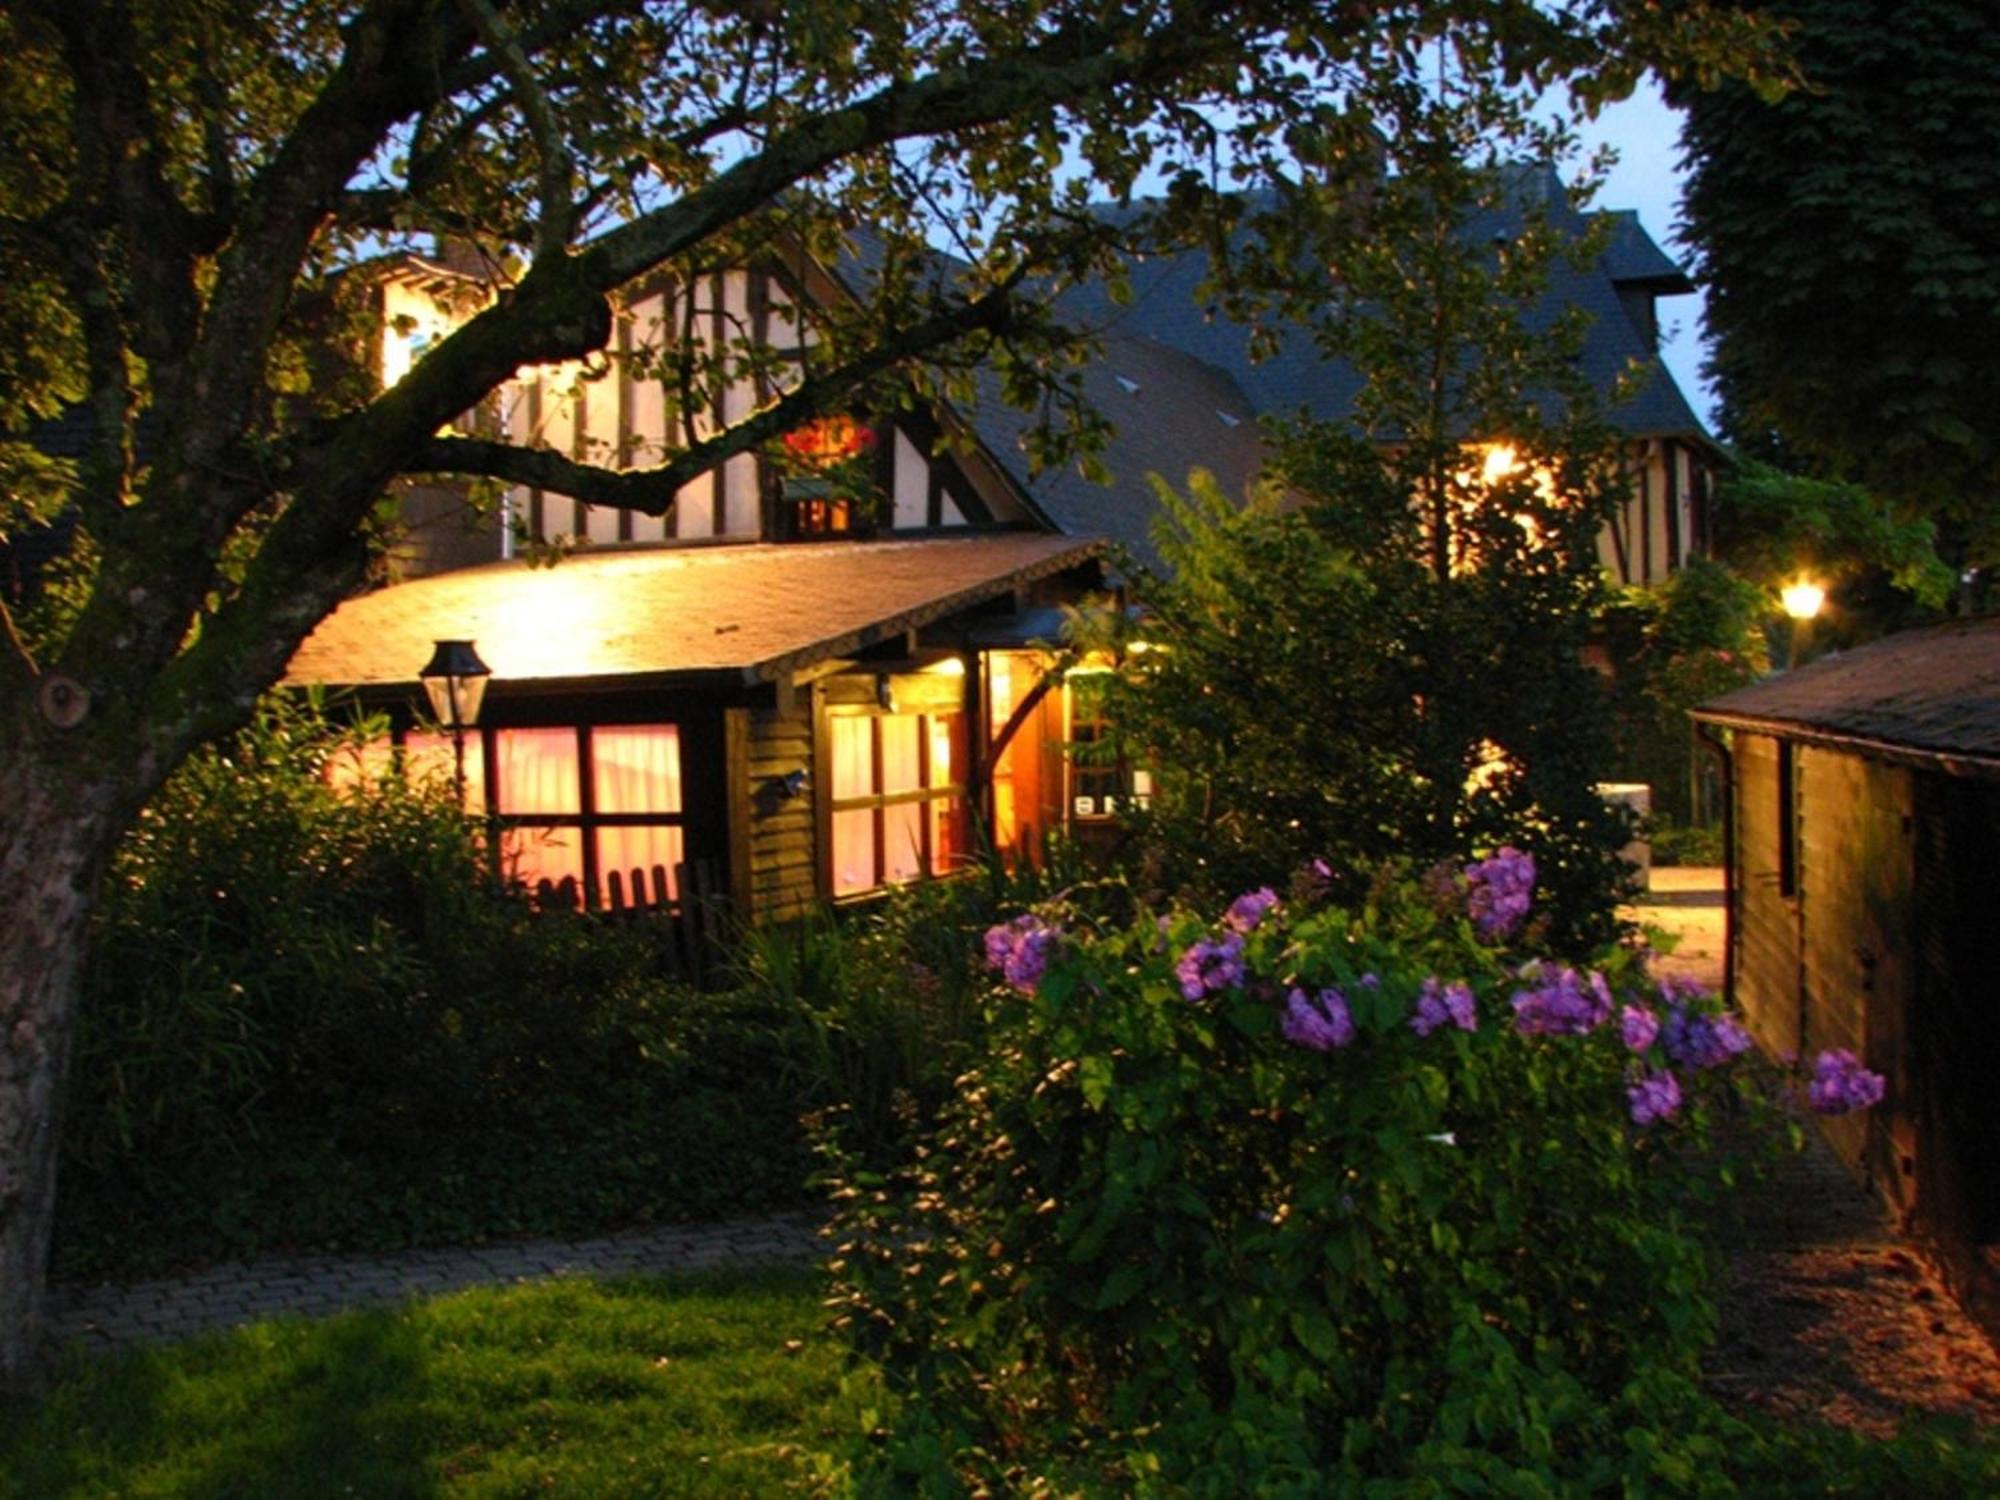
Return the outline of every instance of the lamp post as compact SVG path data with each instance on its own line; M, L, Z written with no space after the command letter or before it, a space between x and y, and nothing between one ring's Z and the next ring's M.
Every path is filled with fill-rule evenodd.
M470 640L437 640L432 658L419 675L438 723L453 735L456 787L461 809L465 803L464 739L466 730L477 724L490 669L483 663Z
M1820 611L1825 601L1824 586L1801 577L1780 590L1780 597L1785 613L1792 619L1789 667L1799 666L1810 623Z

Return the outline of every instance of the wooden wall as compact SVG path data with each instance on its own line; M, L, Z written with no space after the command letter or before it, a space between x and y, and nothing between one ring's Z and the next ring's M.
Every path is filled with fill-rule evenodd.
M1733 940L1736 945L1736 999L1760 1044L1775 1057L1808 1057L1824 1049L1847 1048L1889 1078L1891 1095L1884 1110L1825 1121L1827 1137L1850 1168L1869 1177L1892 1204L1907 1209L1914 1198L1914 1153L1905 1107L1909 1086L1906 1035L1914 990L1914 773L1905 768L1810 744L1792 746L1791 807L1781 806L1781 765L1788 747L1774 737L1739 733L1734 745L1737 855ZM1783 890L1781 838L1788 814L1796 834L1793 891Z
M1795 898L1780 889L1779 741L1767 736L1738 733L1733 744L1736 856L1730 938L1735 946L1735 999L1762 1048L1773 1057L1798 1053L1801 1045L1799 906Z
M1899 1162L1914 1152L1895 1149L1898 1138L1908 1147L1906 1031L1913 996L1914 772L1838 750L1803 745L1799 750L1800 884L1803 913L1804 1053L1846 1047L1889 1079L1890 1095L1883 1109L1825 1121L1827 1136L1850 1167L1867 1175L1892 1204L1907 1210L1914 1196L1914 1184Z
M1921 1228L1932 1241L1954 1290L1993 1336L2000 1339L2000 1106L1995 1103L1995 1079L2000 1077L2000 1028L1994 1024L2000 977L2000 935L1993 918L2000 881L2000 784L1927 773L1916 778L1917 825L1916 976L1907 1047L1908 1113L1916 1139L1917 1203Z
M822 789L813 783L814 754L813 721L809 697L802 693L794 707L764 706L729 708L725 714L731 888L739 910L753 921L784 920L808 914L817 899L815 802ZM782 786L785 776L805 771L809 781L801 796L785 796Z

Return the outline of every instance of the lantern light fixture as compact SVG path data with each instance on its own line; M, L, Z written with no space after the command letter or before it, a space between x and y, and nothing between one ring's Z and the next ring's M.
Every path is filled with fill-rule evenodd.
M469 640L441 640L436 642L433 657L419 674L435 716L441 727L456 732L477 725L490 670Z
M1823 586L1810 580L1801 578L1785 586L1780 592L1781 603L1787 615L1797 621L1806 621L1815 618L1823 607L1825 599L1825 590Z
M465 801L465 732L477 724L491 671L477 653L471 640L438 640L431 661L418 673L438 723L452 735L454 755L454 778L461 808Z

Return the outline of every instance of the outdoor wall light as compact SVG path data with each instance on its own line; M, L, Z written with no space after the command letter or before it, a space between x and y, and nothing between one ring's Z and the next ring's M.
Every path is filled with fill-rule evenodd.
M776 783L781 796L788 800L794 800L804 795L810 786L810 777L805 769L796 769L776 779Z
M477 724L490 671L469 640L437 640L432 658L419 674L437 721L453 736L455 780L461 806L465 799L464 746L465 731Z
M1781 603L1787 615L1798 622L1815 618L1825 602L1825 588L1804 578L1783 587L1780 593Z

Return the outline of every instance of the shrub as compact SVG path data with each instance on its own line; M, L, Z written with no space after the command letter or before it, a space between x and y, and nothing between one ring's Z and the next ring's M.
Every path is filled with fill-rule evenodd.
M1693 1400L1696 1359L1715 1327L1706 1258L1693 1218L1732 1168L1704 1147L1714 1112L1742 1108L1749 1089L1728 1064L1749 1039L1707 996L1650 982L1632 951L1607 950L1588 971L1529 960L1497 943L1519 940L1526 862L1510 852L1463 875L1381 883L1354 911L1255 893L1214 922L1184 908L1122 925L1089 922L1058 903L993 931L987 953L1003 974L984 1048L916 1168L892 1182L836 1171L844 1206L839 1325L903 1398L875 1452L879 1467L935 1491L1023 1486L1224 1495L1345 1493L1380 1476L1423 1477L1418 1493L1504 1485L1509 1494L1646 1483L1699 1458L1702 1438L1668 1429L1627 1444L1624 1431L1650 1405Z
M535 913L486 877L479 826L460 815L445 785L409 787L395 777L336 794L320 772L352 739L311 705L273 701L234 744L193 758L144 813L107 879L85 985L65 1133L56 1259L64 1273L127 1271L277 1245L385 1245L717 1214L798 1200L808 1162L785 1069L794 1017L758 995L706 996L662 977L650 929L566 913Z
M1093 881L1074 848L1058 838L1043 849L1040 863L1023 862L1011 870L995 858L961 877L896 887L878 901L842 912L824 908L792 923L749 929L738 938L737 978L747 994L791 1019L786 1038L788 1075L801 1106L836 1124L847 1144L877 1166L900 1158L913 1134L926 1127L952 1095L955 1080L982 1044L989 984L978 960L978 934L1004 914L1061 890L1072 904L1123 898L1122 883Z

